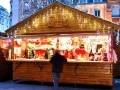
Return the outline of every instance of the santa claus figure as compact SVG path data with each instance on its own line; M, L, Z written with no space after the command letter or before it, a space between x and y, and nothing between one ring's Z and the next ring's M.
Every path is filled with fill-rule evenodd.
M84 44L81 44L79 48L76 48L75 52L77 56L77 59L80 60L85 60L86 54L86 52L84 48Z

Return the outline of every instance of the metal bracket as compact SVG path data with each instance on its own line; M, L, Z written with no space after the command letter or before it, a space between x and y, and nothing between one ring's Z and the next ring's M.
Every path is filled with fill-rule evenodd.
M40 69L41 72L42 70L42 63L37 63L37 64Z
M78 66L78 64L76 64L75 67L75 73L76 73Z
M12 70L16 70L17 68L21 63L22 62L17 62L14 69Z

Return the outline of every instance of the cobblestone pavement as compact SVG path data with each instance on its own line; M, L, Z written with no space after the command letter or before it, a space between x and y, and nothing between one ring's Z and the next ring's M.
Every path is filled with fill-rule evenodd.
M15 81L10 80L6 81L1 81L0 84L0 90L53 90L53 83L45 83L41 84L40 82L29 82L31 81L27 82L28 81L24 82L26 81ZM68 84L60 84L59 90L120 90L120 79L114 79L114 83L113 87L98 86L94 86L82 85L76 85L76 87L72 84L66 85Z

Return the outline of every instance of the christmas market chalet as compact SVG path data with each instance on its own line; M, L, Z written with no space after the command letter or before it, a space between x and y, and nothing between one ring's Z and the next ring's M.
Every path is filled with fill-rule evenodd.
M7 56L5 52L4 55L6 55L6 61L14 63L13 64L13 80L37 81L38 81L42 83L45 82L53 82L51 69L51 65L49 61L51 57L54 53L54 50L58 49L60 50L60 54L64 55L67 59L68 61L64 66L64 70L62 74L60 79L60 83L82 84L99 85L113 86L113 78L119 76L119 70L120 72L119 65L120 54L119 51L120 51L119 40L120 36L119 35L119 25L117 25L113 23L94 16L81 11L56 1L56 2L42 9L36 13L27 18L6 30L6 32L9 37L9 38L0 40L1 44L1 48L7 48L8 50L8 54ZM30 47L31 47L31 52L26 51L26 49Z

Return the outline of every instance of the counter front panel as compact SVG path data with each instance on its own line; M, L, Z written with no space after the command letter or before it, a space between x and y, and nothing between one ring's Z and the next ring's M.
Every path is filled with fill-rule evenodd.
M101 85L112 86L113 84L113 79L112 74L113 74L112 70L113 70L112 62L75 62L69 62L64 65L63 73L61 74L60 83L64 83L79 84L97 85ZM17 80L32 81L38 81L42 83L45 82L53 82L52 70L52 66L51 63L42 61L38 61L33 63L33 61L27 61L29 62L23 61L14 61L13 66L13 80Z

